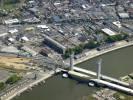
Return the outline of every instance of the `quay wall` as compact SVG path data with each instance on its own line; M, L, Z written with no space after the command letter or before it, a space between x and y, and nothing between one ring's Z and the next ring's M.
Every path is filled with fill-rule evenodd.
M85 56L82 57L74 60L74 65L81 63L90 59L104 54L109 52L123 48L130 46L132 46L133 45L133 41L128 42L124 40L122 41L116 42L115 45L109 48L99 51L95 49L91 50L87 52L85 52Z

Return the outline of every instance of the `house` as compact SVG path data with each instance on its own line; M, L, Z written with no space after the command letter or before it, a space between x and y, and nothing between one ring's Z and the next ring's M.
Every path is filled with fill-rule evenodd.
M23 23L27 23L31 24L36 23L40 23L40 19L39 19L35 17L31 17L31 18L24 19L23 22Z
M30 54L32 55L30 56L36 56L38 53L35 51L26 46L23 46L21 49L29 53Z
M118 16L122 19L126 19L130 17L129 14L130 13L120 12L122 13L118 13Z
M17 29L14 29L7 31L11 34L18 33L18 30Z
M12 43L16 40L13 38L8 38L8 40L11 44Z
M4 20L3 24L9 25L13 24L17 24L21 22L16 18L14 19L12 19Z
M21 37L21 41L24 42L28 42L29 40L26 36L22 36L24 37Z
M45 25L37 25L37 28L40 29L48 29L49 27Z
M116 35L117 34L113 31L107 28L105 28L101 30L106 34L110 36Z

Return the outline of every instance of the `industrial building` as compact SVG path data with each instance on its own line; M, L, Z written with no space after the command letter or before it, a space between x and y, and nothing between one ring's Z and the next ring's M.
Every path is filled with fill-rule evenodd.
M64 54L67 48L61 44L54 40L48 36L44 34L43 33L44 40L45 38L44 43L46 44L50 47L54 49L56 51L60 53Z

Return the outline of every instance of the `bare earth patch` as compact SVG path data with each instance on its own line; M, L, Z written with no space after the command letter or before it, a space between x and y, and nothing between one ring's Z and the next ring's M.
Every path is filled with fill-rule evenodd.
M20 70L26 70L27 66L28 68L28 63L30 63L31 59L25 58L9 57L4 57L0 56L0 67L2 68L6 68Z

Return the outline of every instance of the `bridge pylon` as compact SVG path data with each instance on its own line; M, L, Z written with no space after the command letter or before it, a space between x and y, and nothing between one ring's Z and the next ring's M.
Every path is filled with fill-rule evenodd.
M74 64L74 51L70 56L70 70L73 70Z
M99 59L97 66L97 77L100 81L101 77L101 69L102 59Z

